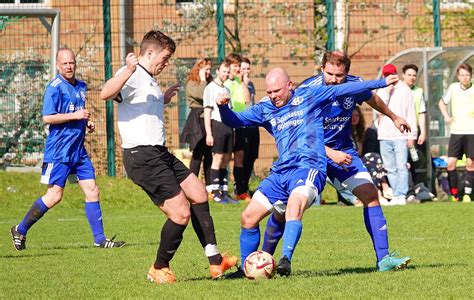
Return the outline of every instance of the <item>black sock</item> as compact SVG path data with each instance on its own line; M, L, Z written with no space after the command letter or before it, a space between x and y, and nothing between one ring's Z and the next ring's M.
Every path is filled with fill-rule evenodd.
M191 205L191 218L193 227L196 233L203 248L204 248L208 245L217 245L213 220L210 214L209 205L207 201L203 203ZM208 255L209 263L215 265L219 265L222 261L222 257L220 253L216 253L209 256Z
M169 219L168 219L163 226L161 233L161 238L159 247L157 253L157 257L154 266L156 269L167 268L169 267L169 262L173 257L179 246L183 238L183 233L187 225L182 225L175 223Z
M457 171L455 170L451 171L447 171L448 175L448 179L450 188L450 193L454 196L458 197L458 190L457 186L458 178Z
M235 189L235 194L239 195L245 192L246 192L246 190L244 182L245 181L244 176L244 168L242 167L238 167L234 166L233 172L235 183L236 191Z
M465 185L464 192L467 195L472 195L472 191L474 184L474 171L466 171Z

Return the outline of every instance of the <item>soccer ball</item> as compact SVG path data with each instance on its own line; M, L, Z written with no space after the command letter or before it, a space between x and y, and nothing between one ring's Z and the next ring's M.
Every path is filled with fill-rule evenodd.
M248 256L245 260L243 265L243 269L246 277L250 279L271 278L274 274L275 269L276 265L275 266L275 261L272 255L264 251L255 251Z

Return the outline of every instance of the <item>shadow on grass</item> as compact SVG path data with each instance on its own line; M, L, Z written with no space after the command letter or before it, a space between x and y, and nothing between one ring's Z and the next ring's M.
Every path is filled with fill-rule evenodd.
M21 259L35 257L55 256L58 256L63 255L57 252L55 253L46 253L30 254L26 254L10 255L6 255L0 256L0 259Z

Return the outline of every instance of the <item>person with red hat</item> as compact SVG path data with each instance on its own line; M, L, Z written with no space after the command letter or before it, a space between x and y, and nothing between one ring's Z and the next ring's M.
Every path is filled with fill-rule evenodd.
M408 85L400 80L396 85L381 89L377 91L377 95L382 99L392 112L406 120L410 126L412 130L411 132L401 132L396 128L391 120L385 116L381 115L378 119L378 138L380 142L380 150L382 158L393 193L394 197L390 202L391 205L405 205L409 184L407 164L408 154L408 148L413 146L417 136L416 114L414 108L413 95ZM397 68L392 64L387 64L382 69L382 75L385 77L393 74L397 74Z

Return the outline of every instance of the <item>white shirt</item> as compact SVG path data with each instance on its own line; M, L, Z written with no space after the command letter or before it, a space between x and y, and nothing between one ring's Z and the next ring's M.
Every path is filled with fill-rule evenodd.
M144 146L149 145L154 146L158 145L165 146L165 132L163 120L164 101L164 97L154 77L139 65L134 73L132 74L123 87L120 93L122 100L118 105L118 126L122 140L122 148L128 149L138 146ZM126 65L117 71L117 74L121 73L126 67Z
M451 133L456 134L474 134L474 85L472 85L467 89L462 89L460 82L450 84L445 95L443 95L442 99L445 104L451 103L451 114L454 120L451 124Z
M203 98L203 104L205 108L212 108L211 115L211 119L217 121L222 122L218 106L216 102L216 100L219 94L226 94L230 95L230 92L228 88L224 86L219 85L214 81L213 81L207 85L204 91Z

